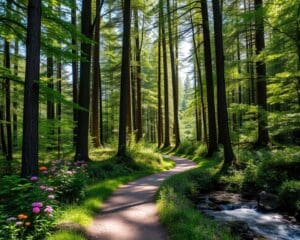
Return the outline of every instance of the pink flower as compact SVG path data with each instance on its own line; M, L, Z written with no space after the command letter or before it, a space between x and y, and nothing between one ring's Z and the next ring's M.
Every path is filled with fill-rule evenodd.
M48 195L48 199L53 199L51 200L55 199L55 197L52 193L51 195Z
M46 186L45 185L41 185L39 188L42 190L45 190L46 188Z
M32 205L33 208L38 207L36 208L40 208L43 207L43 203L41 202L33 202Z
M40 208L38 207L34 207L32 210L33 213L35 214L39 214L40 212Z
M16 224L18 226L22 226L23 224L23 222L21 221L17 221Z
M43 172L45 175L48 174L48 171L43 171Z
M38 177L37 176L33 176L29 179L32 181L38 181Z
M50 214L53 212L53 208L50 206L46 206L46 208L44 210L45 213Z
M48 192L53 192L55 190L51 187L50 187L48 188L47 189Z

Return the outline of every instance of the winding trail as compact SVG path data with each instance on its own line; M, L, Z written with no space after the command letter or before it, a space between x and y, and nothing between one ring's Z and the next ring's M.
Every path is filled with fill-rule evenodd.
M161 226L156 208L154 196L160 185L164 180L173 175L193 168L197 165L190 160L177 157L170 157L175 161L176 165L173 169L159 173L130 182L122 186L117 190L113 194L103 205L101 213L97 215L88 230L88 234L92 240L167 240L166 230Z

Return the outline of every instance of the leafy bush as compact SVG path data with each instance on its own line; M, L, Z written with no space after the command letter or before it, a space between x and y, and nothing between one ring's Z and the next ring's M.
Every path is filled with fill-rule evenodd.
M0 190L1 207L0 224L0 236L4 239L9 239L13 240L18 239L41 239L47 234L53 225L54 220L53 217L54 209L56 206L56 202L52 196L55 196L47 190L55 190L42 184L41 183L41 179L35 176L34 176L29 179L21 178L18 176L4 176L0 181L1 186L3 186Z
M300 153L294 150L288 149L281 151L273 151L272 156L268 159L264 159L258 167L257 178L257 183L260 188L276 193L279 191L279 188L283 182L290 180L300 180L299 171L300 173Z
M87 179L88 175L86 170L87 164L83 162L66 163L66 165L63 161L57 160L52 165L50 169L52 171L53 177L49 180L56 190L56 194L57 198L60 202L64 202L68 203L77 202L83 199L85 195L85 188L87 184Z
M286 181L281 185L279 193L279 196L282 207L287 210L291 213L300 213L300 181Z

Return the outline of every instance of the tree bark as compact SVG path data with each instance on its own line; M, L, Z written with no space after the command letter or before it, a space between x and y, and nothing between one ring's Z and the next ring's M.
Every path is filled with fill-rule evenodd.
M257 79L256 83L257 91L258 116L258 137L256 145L260 147L266 146L269 142L269 138L267 126L268 126L267 119L267 95L266 72L266 63L262 60L256 61L256 67ZM255 17L255 37L256 55L259 55L264 50L265 46L264 33L264 29L263 16L261 16L262 12L261 12L263 5L263 0L254 0L256 14Z
M221 141L223 145L224 149L224 166L228 166L232 164L235 158L232 147L231 142L229 129L228 122L228 116L226 98L225 74L224 57L223 41L222 28L222 16L220 8L220 4L219 0L213 0L213 14L214 20L215 40L216 62L217 84L218 115L219 130Z
M78 66L77 59L78 55L77 48L77 40L75 34L72 37L72 53L73 57L72 64L72 83L73 93L72 91L73 97L73 101L76 105L78 102ZM78 110L75 108L73 108L73 120L74 124L73 135L73 145L76 146L76 140L78 132L78 122L77 124L78 118ZM73 5L71 11L71 23L75 29L76 27L77 29L76 17L77 19L76 12L76 0L73 0Z
M177 148L180 144L179 120L178 113L178 79L176 75L176 67L174 49L173 39L172 30L171 17L170 0L166 0L167 4L168 20L168 25L169 45L169 49L171 65L172 86L173 92L173 103L174 105L173 110L174 124L175 144L175 148Z
M159 17L161 26L162 44L163 55L164 75L164 118L165 123L164 126L165 128L164 143L163 147L165 148L170 146L170 138L169 119L169 103L168 76L168 72L167 53L166 41L165 32L165 24L164 17L165 19L163 8L163 2L164 1L160 0L159 5L160 3L159 10Z
M18 106L18 102L16 98L14 98L13 103L13 142L14 146L17 146L18 144L18 117L17 112ZM15 40L14 59L14 74L17 78L18 75L19 69L18 57L19 53L19 44L18 40ZM17 84L14 84L14 94L17 95Z
M56 105L56 112L58 124L57 131L57 145L58 159L62 158L61 157L62 145L61 132L61 128L62 108L60 100ZM59 94L62 94L62 64L60 59L58 59L57 66L57 90Z
M6 95L5 100L6 100L5 109L6 130L7 144L7 156L6 154L7 168L8 172L10 171L12 158L12 131L11 110L11 83L10 85L11 80L9 77L5 77L5 91ZM10 62L10 43L6 40L5 39L4 46L4 65L7 70L10 70L11 65Z
M206 113L204 99L203 83L202 78L201 64L200 60L198 47L195 34L194 23L192 17L192 13L190 13L191 26L192 30L193 45L195 54L196 65L197 69L198 77L198 82L199 88L197 91L201 92L200 93L201 106L202 114L203 128L204 136L204 140L206 144L208 144L207 137L208 139L207 132L207 126Z
M208 140L208 148L207 157L211 157L218 149L217 140L216 119L215 115L214 94L213 74L212 71L212 61L211 52L210 39L209 22L208 15L207 4L206 0L201 0L201 10L203 22L203 30L204 46L205 66L206 78L207 88L206 86L207 94L208 116L209 137Z
M89 161L88 142L89 122L90 88L91 50L91 43L87 42L82 42L81 45L80 75L79 96L79 105L86 110L78 110L78 135L76 143L76 150L75 161ZM81 32L86 38L92 39L91 13L91 0L82 0L82 17Z
M128 92L128 83L130 79L130 39L131 33L130 35L131 21L131 0L125 0L123 10L123 37L122 56L121 79L120 99L119 130L118 157L124 157L126 153L126 122L128 107L126 103L127 96Z
M158 43L158 113L157 111L158 117L157 133L158 139L158 148L160 148L163 142L163 131L162 106L161 86L161 64L161 25L159 21L159 26ZM158 20L160 21L161 19Z
M101 100L99 96L100 82L100 57L99 53L100 49L100 17L97 16L100 15L100 0L96 0L96 11L94 35L93 57L93 72L92 93L92 110L91 129L91 133L94 147L98 148L102 144L100 143L99 120L99 101Z
M41 0L29 0L28 3L27 32L26 47L26 68L25 73L24 96L23 126L23 134L22 157L22 167L21 176L23 177L35 175L38 173L38 121L39 99L39 88L40 66L40 46L41 24Z
M141 65L141 50L139 34L139 19L138 10L134 8L134 22L136 38L135 38L136 58L137 67L136 68L136 81L137 79L136 86L136 91L137 97L136 106L137 110L136 115L137 131L136 136L136 140L138 143L141 139L143 134L142 123L142 105L141 98L142 100L141 93L141 84L142 80L141 75L142 70Z

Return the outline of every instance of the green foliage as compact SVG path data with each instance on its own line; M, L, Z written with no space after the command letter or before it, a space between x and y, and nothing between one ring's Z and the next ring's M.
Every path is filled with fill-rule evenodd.
M205 217L193 206L192 202L197 200L200 194L210 190L214 188L215 178L219 168L219 161L211 159L206 161L202 159L200 167L181 174L175 175L164 182L159 191L157 204L161 221L166 227L168 231L168 234L171 240L190 239L194 240L225 239L239 239L231 234L230 234L229 230L212 220Z
M299 151L296 149L290 148L292 149L286 149L281 151L277 150L273 151L270 158L265 158L258 167L257 176L257 183L260 188L264 189L269 191L278 192L281 185L285 181L295 179L299 180L300 164L300 160Z
M86 172L86 163L80 162L75 162L73 165L69 164L69 165L59 161L55 161L53 165L52 163L51 169L53 169L53 176L50 181L53 187L55 187L57 198L60 202L68 203L77 202L81 201L85 196L85 188L87 184L88 179L88 175Z
M20 239L40 239L49 233L54 226L53 224L54 220L53 216L56 205L56 201L49 197L51 194L46 187L42 189L40 180L30 180L22 178L18 176L6 176L0 179L1 186L5 186L0 191L0 203L1 207L0 224L0 239L7 239L11 240ZM39 204L38 207L34 208L34 204Z
M300 182L299 180L297 181L285 181L281 186L279 192L279 196L281 204L283 208L288 210L289 212L294 214L297 213L299 214L300 212Z

